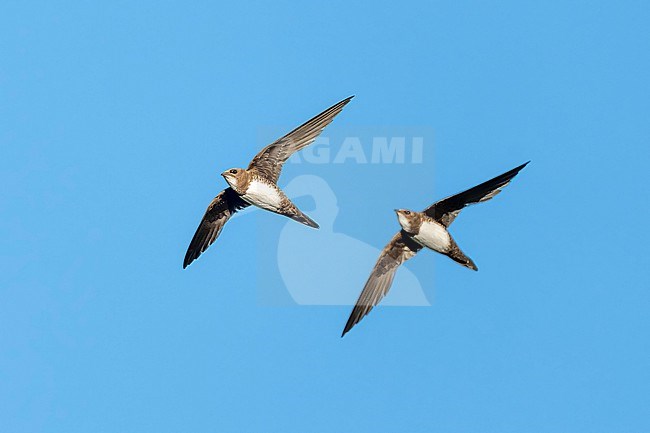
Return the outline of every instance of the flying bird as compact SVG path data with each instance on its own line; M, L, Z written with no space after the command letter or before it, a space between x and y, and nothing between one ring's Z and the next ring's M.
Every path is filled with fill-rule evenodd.
M240 168L232 168L221 173L229 186L218 194L209 205L190 243L183 262L184 269L203 253L218 237L225 224L234 213L251 205L288 217L310 227L318 228L318 224L298 209L277 185L283 164L291 155L312 143L324 129L354 96L350 96L327 109L263 149L254 157L246 169Z
M467 190L434 203L422 212L400 209L395 209L401 229L383 249L354 307L342 333L341 338L373 309L388 292L398 267L403 263L413 257L424 247L445 255L467 268L477 271L478 269L474 262L462 252L447 229L463 208L469 205L490 200L500 192L530 161L507 172Z

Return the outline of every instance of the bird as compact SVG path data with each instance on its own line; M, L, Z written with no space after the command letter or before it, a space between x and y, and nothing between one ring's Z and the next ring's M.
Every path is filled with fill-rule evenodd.
M479 270L473 260L463 253L447 229L465 206L473 204L488 201L498 194L530 161L513 169L469 189L436 202L421 212L404 209L394 209L401 228L383 249L352 311L341 335L341 338L371 311L389 291L398 267L406 261L412 258L423 248L427 248L447 256L463 266L475 271Z
M209 205L190 243L184 258L183 267L184 269L202 254L217 238L230 217L238 211L252 205L287 217L313 228L319 228L318 224L296 207L277 184L284 162L294 153L311 144L342 110L354 96L353 95L335 104L264 148L252 159L247 168L231 168L221 173L229 186L218 194Z

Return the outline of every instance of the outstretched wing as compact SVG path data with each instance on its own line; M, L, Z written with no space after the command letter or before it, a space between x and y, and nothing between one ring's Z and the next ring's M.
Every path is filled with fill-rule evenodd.
M225 224L232 215L239 210L250 205L243 201L232 188L227 188L217 195L209 205L190 243L184 259L183 268L185 268L197 258L216 240Z
M372 310L388 292L392 284L397 269L401 264L415 255L422 247L410 238L404 231L400 231L391 240L382 251L354 307L342 333L342 337L364 317Z
M465 206L489 200L498 194L530 161L525 163L509 171L465 191L438 201L423 211L426 214L447 227L451 224L459 213Z
M294 153L312 143L322 131L354 96L350 96L329 108L298 127L283 137L277 140L260 151L253 159L247 169L256 169L261 175L275 183L277 183L284 162Z

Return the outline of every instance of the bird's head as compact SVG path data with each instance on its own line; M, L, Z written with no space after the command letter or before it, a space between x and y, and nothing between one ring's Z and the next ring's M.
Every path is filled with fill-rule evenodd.
M221 173L221 174L229 185L238 193L244 193L247 186L248 175L247 171L241 168L231 168Z
M422 222L422 217L420 213L404 209L395 209L398 219L399 223L404 230L408 233L414 234L417 233Z

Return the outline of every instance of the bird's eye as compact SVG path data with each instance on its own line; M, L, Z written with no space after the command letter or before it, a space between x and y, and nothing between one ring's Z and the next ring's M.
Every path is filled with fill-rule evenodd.
M229 172L232 174L236 174L237 172L237 170L235 169L231 169Z
M407 210L405 211L404 212L405 215L410 215L411 213L411 212Z

